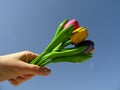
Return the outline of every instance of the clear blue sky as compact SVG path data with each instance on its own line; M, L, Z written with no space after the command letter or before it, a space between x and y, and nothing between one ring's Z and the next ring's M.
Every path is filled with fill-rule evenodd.
M41 53L45 48L51 40L55 32L57 27L60 23L62 21L67 18L72 19L77 19L80 23L81 26L87 27L89 31L89 35L88 39L94 40L96 46L95 52L93 58L88 61L79 64L67 63L50 64L47 67L51 68L52 72L50 76L46 77L38 76L19 86L15 87L8 83L7 81L0 83L0 90L120 90L120 39L120 0L0 0L0 42L1 40L0 47L0 55L4 55L7 54L21 51L25 50L29 50L37 53Z

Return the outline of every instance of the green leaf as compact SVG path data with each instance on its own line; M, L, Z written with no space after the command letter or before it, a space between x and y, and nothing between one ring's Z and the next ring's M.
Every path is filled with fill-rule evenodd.
M91 58L93 56L90 54L79 54L81 55L69 56L57 57L52 59L51 62L53 63L66 62L76 63L80 63L85 61Z
M61 30L62 30L64 26L68 21L68 19L65 19L58 27L56 31L55 36L56 37Z

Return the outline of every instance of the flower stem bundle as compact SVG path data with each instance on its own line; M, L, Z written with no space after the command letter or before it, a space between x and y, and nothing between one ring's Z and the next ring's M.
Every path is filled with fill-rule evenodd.
M74 19L71 20L65 19L58 27L54 36L52 40L43 52L36 58L29 63L31 64L35 64L40 66L44 66L50 63L66 62L70 62L74 63L83 62L91 58L93 53L94 47L94 45L93 41L89 40L84 40L87 38L88 34L88 32L86 28L84 27L80 27L78 21L77 21Z

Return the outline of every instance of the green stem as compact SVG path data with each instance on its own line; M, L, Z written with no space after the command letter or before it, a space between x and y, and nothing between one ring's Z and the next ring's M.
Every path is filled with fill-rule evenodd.
M66 47L67 46L71 44L71 40L68 40L68 41L61 43L52 51L59 51Z
M57 57L66 56L71 56L82 53L87 47L88 46L81 46L83 47L69 49L67 50L63 50L59 52L53 52L49 53L42 57L42 60L41 58L40 62L37 63L37 65L41 65L42 63L47 62L45 60Z
M41 58L46 54L44 52L40 54L40 55L30 62L30 64L37 64Z
M58 48L62 49L71 44L71 40L68 40L68 41L62 44L61 47Z

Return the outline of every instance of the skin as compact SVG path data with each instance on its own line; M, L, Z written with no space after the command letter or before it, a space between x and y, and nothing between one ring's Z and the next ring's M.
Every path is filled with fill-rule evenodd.
M36 75L44 76L48 76L50 73L50 69L49 69L45 67L35 65L29 64L27 63L29 62L38 56L38 54L28 51L23 51L21 52L15 53L6 55L0 56L0 82L2 82L6 80L8 80L11 84L15 86L19 85L24 82L30 79Z

